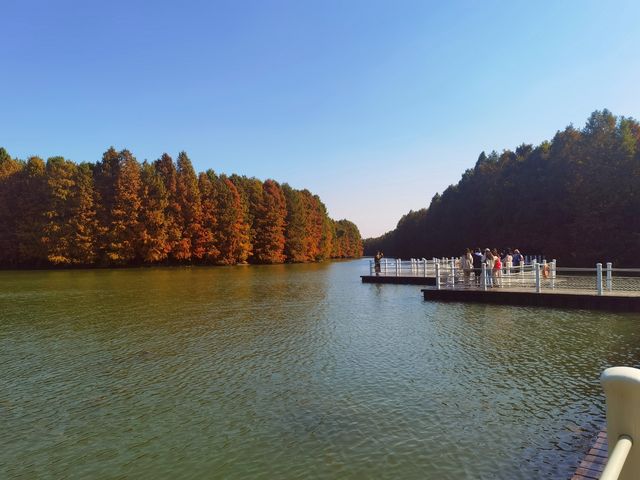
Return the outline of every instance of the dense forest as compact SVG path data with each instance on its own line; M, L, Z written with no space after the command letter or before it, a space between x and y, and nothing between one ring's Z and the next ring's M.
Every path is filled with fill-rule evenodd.
M175 161L165 153L156 161L139 163L129 151L110 148L98 163L75 163L58 156L45 161L34 156L25 161L11 158L5 149L0 148L0 266L5 268L61 266L97 266L175 264L211 264L228 265L247 262L261 264L320 261L324 259L358 257L363 251L358 228L348 220L331 220L321 199L307 190L298 190L272 180L263 181L236 175L218 175L211 170L197 175L186 153L180 153Z
M433 197L428 208L410 212L401 218L395 230L364 242L365 254L370 255L381 249L386 255L415 258L460 255L466 247L518 248L524 253L544 254L549 258L557 258L560 265L585 266L610 260L619 266L640 266L640 125L635 119L614 116L607 110L593 112L582 130L569 126L538 146L523 144L514 151L481 153L474 167L466 171L459 182Z

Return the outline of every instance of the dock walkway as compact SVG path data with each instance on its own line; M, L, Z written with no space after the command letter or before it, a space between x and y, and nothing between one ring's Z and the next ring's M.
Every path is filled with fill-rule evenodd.
M597 436L591 448L581 461L571 479L572 480L597 480L599 479L606 464L608 456L608 450L607 435L605 431L601 431Z

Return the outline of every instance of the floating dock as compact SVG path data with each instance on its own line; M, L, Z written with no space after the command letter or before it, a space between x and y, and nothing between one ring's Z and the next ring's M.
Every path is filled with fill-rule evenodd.
M484 290L480 288L439 289L433 287L422 289L425 301L433 301L469 302L508 305L537 306L615 311L640 312L640 297L634 292L619 292L600 295L590 291L561 289L557 290L548 290L538 293L529 289L504 287Z
M616 311L640 312L640 268L614 268L612 263L598 263L593 267L558 267L555 260L539 263L534 259L528 264L513 265L508 264L498 272L486 268L461 270L459 259L451 258L439 259L435 258L431 260L417 259L389 261L385 259L378 265L372 260L369 266L369 274L360 276L363 283L415 285L424 286L423 293L425 300L486 303L510 305L522 305Z

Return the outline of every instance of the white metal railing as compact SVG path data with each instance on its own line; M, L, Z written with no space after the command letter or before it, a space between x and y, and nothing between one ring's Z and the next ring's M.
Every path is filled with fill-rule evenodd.
M435 277L435 264L440 266L441 271L450 270L456 271L461 276L463 272L459 265L460 259L455 257L451 257L426 259L415 259L403 260L396 258L385 258L380 259L379 267L379 271L376 271L376 264L374 260L370 260L370 275L387 276L395 276L422 277L426 276ZM525 262L527 269L531 270L533 263L537 261L532 257L531 263Z
M625 464L625 462L633 444L632 438L627 435L621 435L615 444L608 459L607 463L600 477L600 480L618 480Z
M403 260L394 258L382 258L377 268L374 260L370 260L370 275L387 276L431 277L435 277L435 273L434 260L418 259Z
M486 290L496 288L506 288L532 290L538 293L560 290L590 291L598 295L633 293L640 293L640 269L626 268L613 268L612 263L598 264L591 268L558 267L555 259L550 262L543 260L539 263L536 256L530 262L519 265L507 264L498 270L489 270L484 266L479 269L463 270L460 266L460 258L450 258L414 259L404 260L393 258L382 258L377 267L374 260L370 260L370 276L418 277L435 277L436 288L445 289L456 289L473 288Z
M608 441L608 460L600 479L605 480L627 480L640 478L640 448L633 448L634 440L640 432L640 370L629 367L612 367L605 370L601 376L601 383L605 392L606 400L607 433Z

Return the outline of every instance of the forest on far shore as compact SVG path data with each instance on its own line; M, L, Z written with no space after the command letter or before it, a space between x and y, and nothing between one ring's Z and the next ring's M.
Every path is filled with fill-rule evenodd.
M0 148L0 268L67 266L111 266L169 264L205 264L228 265L243 263L268 264L290 262L313 262L331 258L353 258L362 255L362 244L358 228L350 220L331 220L321 199L307 190L299 190L272 180L263 181L238 175L218 175L212 169L197 175L185 151L179 154L176 162L165 153L156 161L139 163L128 150L108 149L99 162L78 164L60 157L49 158L46 162L37 156L22 160L12 158L5 149Z
M640 267L640 124L632 118L618 117L606 110L593 112L582 129L576 129L571 125L537 146L522 144L514 151L481 153L474 167L464 172L460 181L433 197L428 208L409 212L400 219L395 229L377 238L364 240L364 255L373 255L380 249L385 255L406 258L424 258L461 255L466 247L519 248L523 253L540 254L557 259L560 266L591 266L598 262L612 261L615 266Z

